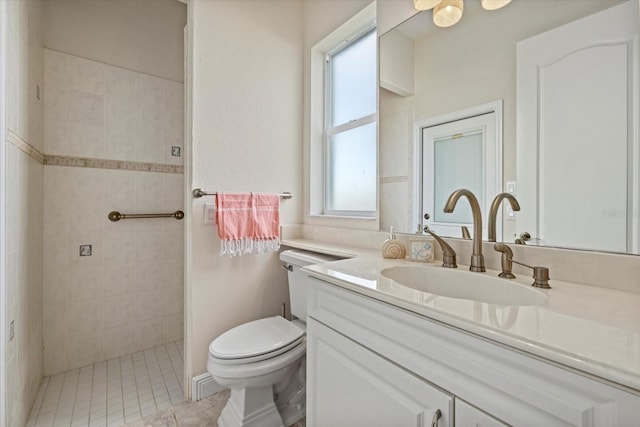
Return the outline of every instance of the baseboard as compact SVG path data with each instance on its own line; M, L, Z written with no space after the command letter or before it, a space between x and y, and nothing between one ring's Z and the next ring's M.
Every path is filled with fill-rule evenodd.
M224 390L224 388L215 382L210 373L205 373L192 378L192 401L198 401L209 396L218 392Z

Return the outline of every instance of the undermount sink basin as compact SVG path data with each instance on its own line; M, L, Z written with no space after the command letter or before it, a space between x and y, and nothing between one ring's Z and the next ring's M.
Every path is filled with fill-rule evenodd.
M397 266L381 270L381 275L401 285L420 291L451 298L470 300L499 305L541 305L545 303L548 297L545 293L532 287L509 280L492 276L486 273L479 273L455 269L421 266Z

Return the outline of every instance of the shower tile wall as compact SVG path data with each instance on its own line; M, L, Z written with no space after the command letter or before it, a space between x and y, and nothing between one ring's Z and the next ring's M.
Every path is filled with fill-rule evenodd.
M183 208L183 174L46 165L45 170L44 271L43 309L44 329L44 375L50 375L181 339L183 334L183 222L172 219L125 220L113 223L106 218L113 209L125 213L171 212ZM47 155L123 160L165 164L182 164L182 157L171 157L171 147L182 147L183 123L183 84L49 50L45 50L45 151ZM81 256L81 245L91 245L91 256Z
M0 326L5 329L7 340L4 347L5 355L6 390L0 390L6 397L6 411L0 410L0 424L8 426L23 426L26 422L30 408L36 397L43 373L42 334L43 325L42 310L43 170L41 151L43 145L42 128L43 104L38 95L38 89L43 83L43 61L41 24L42 20L42 1L10 1L3 3L7 13L3 28L6 36L6 70L5 81L7 109L6 113L7 139L0 142L6 149L0 168L6 179L6 191L0 194L6 205L6 215L1 225L6 231L6 249L0 255L5 257L6 269L0 270L6 281L5 293L0 295L0 302L6 310L6 322Z
M173 81L45 49L45 154L171 164L182 164L182 157L172 156L171 147L183 147L183 84Z
M5 420L8 426L24 425L42 377L42 330L43 326L42 309L42 256L43 166L10 143L7 146L6 164L2 166L7 168L7 213L6 224L7 236L6 273L6 295L2 295L0 299L6 306L7 323L14 321L13 338L6 344L6 356L7 389L11 391L7 393L7 414L0 414ZM12 328L7 325L2 325L8 333Z

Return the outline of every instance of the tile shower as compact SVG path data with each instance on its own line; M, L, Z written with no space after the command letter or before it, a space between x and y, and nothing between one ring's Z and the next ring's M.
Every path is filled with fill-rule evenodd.
M146 213L171 212L184 208L182 157L175 156L183 144L183 84L51 50L44 49L44 162L43 313L44 375L49 376L182 339L183 331L183 222L172 219L127 220L114 223L107 220L107 213L114 210L124 213Z

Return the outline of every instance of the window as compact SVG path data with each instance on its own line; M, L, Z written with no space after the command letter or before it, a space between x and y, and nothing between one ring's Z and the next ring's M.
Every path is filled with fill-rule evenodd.
M376 119L377 97L376 87L377 53L377 38L375 27L369 26L365 31L361 31L326 54L325 85L324 180L324 215L375 217L376 208L376 177L377 173L376 144Z
M305 115L305 142L304 146L305 192L308 196L305 206L305 221L313 224L378 230L377 205L377 66L376 2L371 2L311 48L308 74L305 78L305 95L308 100L308 111Z

